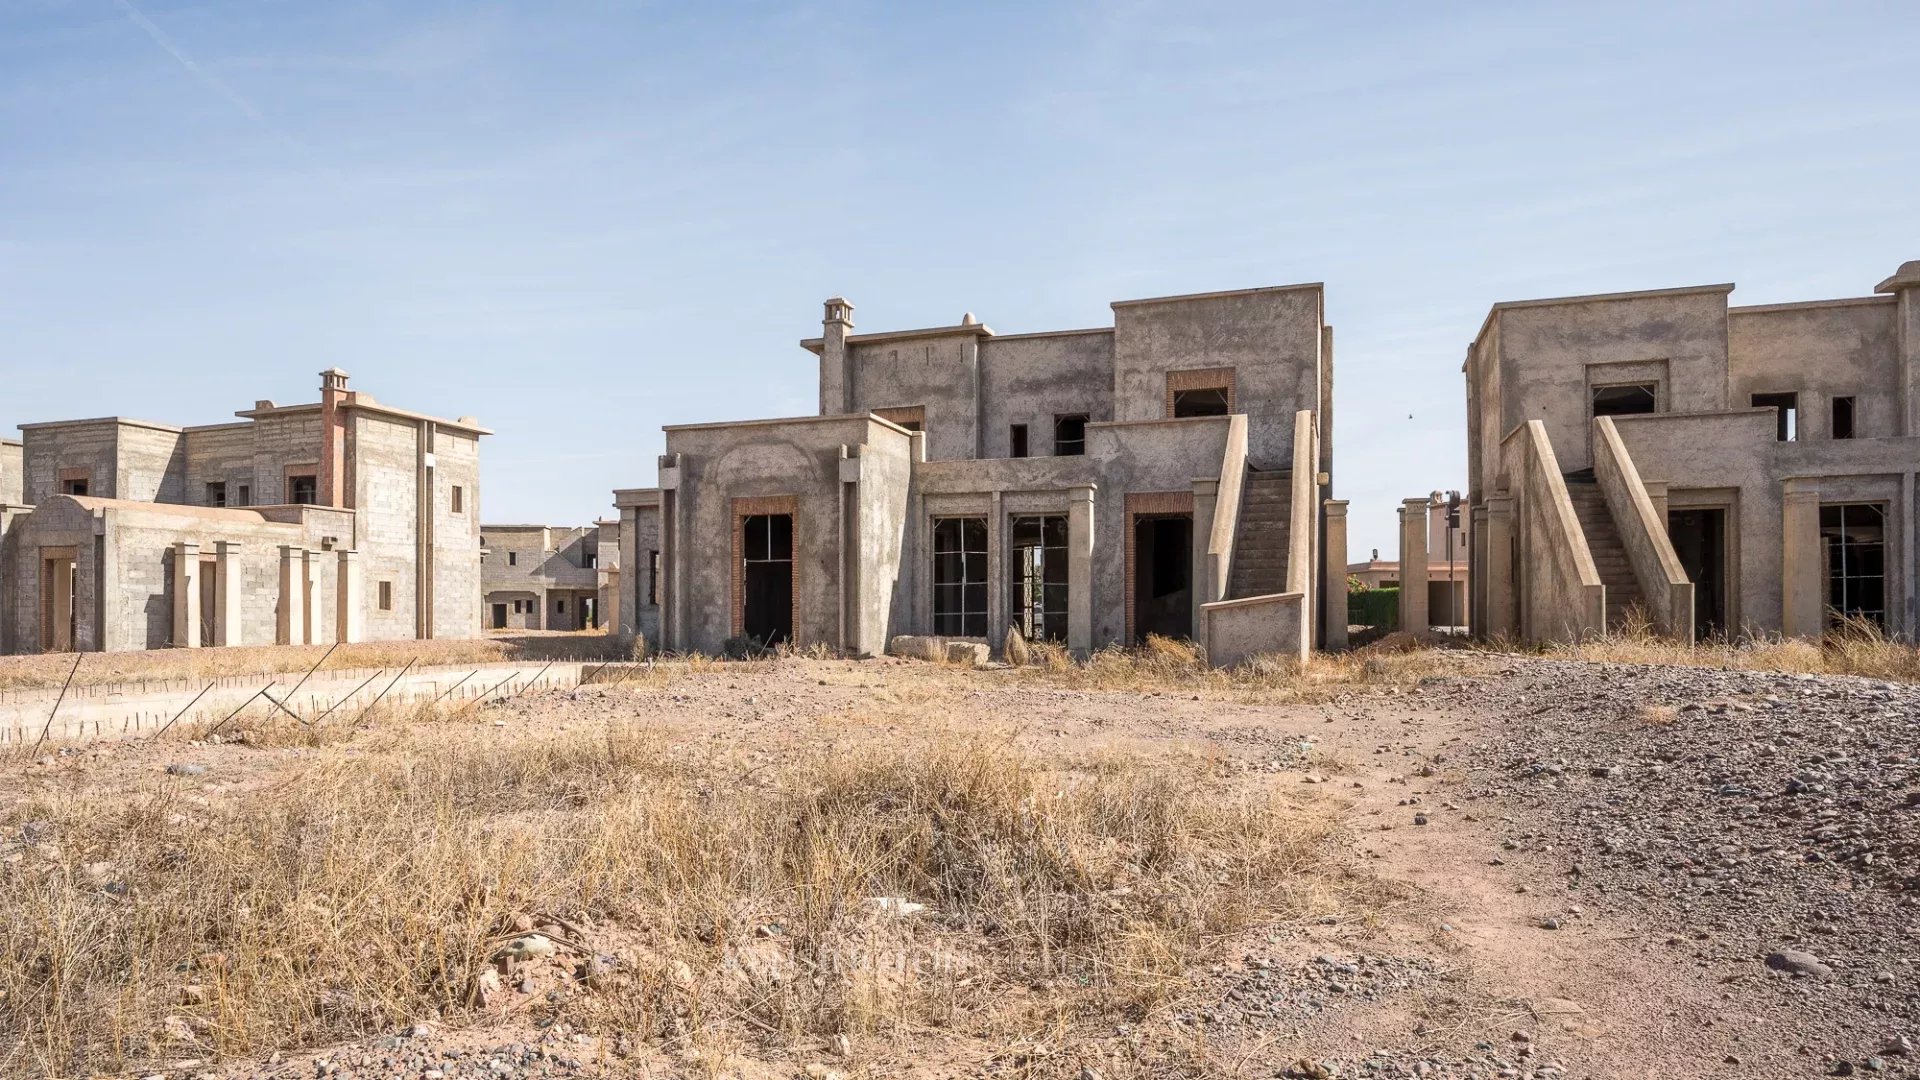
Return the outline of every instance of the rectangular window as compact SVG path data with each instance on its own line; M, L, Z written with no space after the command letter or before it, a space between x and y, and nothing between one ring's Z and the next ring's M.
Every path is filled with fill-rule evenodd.
M918 432L924 430L925 414L925 406L901 406L875 409L872 414L897 425L911 432Z
M61 480L61 493L76 496L87 496L89 487L89 480L84 478Z
M648 557L647 604L652 605L659 605L660 554L659 550L649 550Z
M1656 384L1634 384L1594 387L1591 395L1592 413L1593 417L1650 414L1657 411Z
M583 568L590 569L597 569L597 550L593 549L585 549L582 554Z
M393 588L392 581L382 581L378 582L378 610L389 611L393 610Z
M555 609L557 613L564 614L566 611L566 601L563 599L556 599Z
M288 502L294 504L317 504L317 478L313 475L293 475L288 477L289 494Z
M933 630L936 635L985 637L987 633L987 527L985 518L937 518L934 527L933 560Z
M1174 418L1221 416L1229 414L1228 390L1224 387L1211 387L1175 391L1173 398L1173 414Z
M463 486L451 486L450 509L453 514L462 514L464 510L464 491Z
M517 557L518 553L514 551L507 551L507 561L509 566L517 565Z
M1776 412L1776 431L1778 441L1797 441L1797 393L1791 392L1783 393L1764 393L1752 395L1751 403L1754 408L1774 408Z
M237 505L242 506L247 506L251 505L251 492L250 485L239 485L238 492L238 498Z
M1085 454L1085 431L1088 420L1087 414L1063 414L1055 417L1054 428L1054 452L1056 456L1076 456Z
M206 484L206 505L213 507L223 507L227 506L226 484L222 482L211 482Z
M1024 424L1015 424L1010 427L1009 437L1010 445L1010 457L1017 458L1024 458L1028 456L1028 427Z
M1855 437L1855 398L1851 396L1838 396L1831 400L1831 437L1835 439L1851 439Z
M1011 617L1014 626L1027 640L1065 642L1068 637L1068 519L1065 515L1015 516L1011 522Z
M1827 553L1828 608L1831 619L1855 618L1884 626L1886 621L1885 542L1886 505L1882 504L1857 503L1849 504L1823 504L1820 510L1820 529Z

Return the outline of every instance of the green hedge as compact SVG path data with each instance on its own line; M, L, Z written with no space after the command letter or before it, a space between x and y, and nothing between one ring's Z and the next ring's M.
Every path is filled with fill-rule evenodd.
M1348 600L1349 624L1371 626L1392 630L1398 628L1398 586L1349 592Z

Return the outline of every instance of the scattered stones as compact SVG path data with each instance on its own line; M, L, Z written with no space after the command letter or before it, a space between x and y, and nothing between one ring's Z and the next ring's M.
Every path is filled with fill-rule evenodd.
M171 763L166 766L165 770L167 774L175 776L197 776L204 775L208 770L208 765L197 763Z
M1782 950L1768 955L1765 959L1766 966L1770 969L1798 976L1829 977L1833 972L1832 967L1810 953L1796 950Z

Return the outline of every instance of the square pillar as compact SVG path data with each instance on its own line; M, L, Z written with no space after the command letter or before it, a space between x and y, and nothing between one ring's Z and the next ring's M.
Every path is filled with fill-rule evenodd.
M1197 478L1192 484L1193 498L1190 571L1191 591L1191 625L1198 640L1206 618L1203 605L1224 598L1225 582L1209 556L1210 543L1218 496L1218 480Z
M335 641L342 643L360 642L364 637L363 621L364 617L363 588L360 562L357 550L341 550L336 552L337 562L335 627Z
M1790 637L1819 639L1824 631L1826 558L1819 527L1820 497L1817 481L1811 478L1790 478L1782 483L1783 526L1782 535L1782 632Z
M229 541L218 541L215 546L215 608L213 624L215 646L233 646L242 644L242 575L239 556L242 545Z
M1074 656L1084 658L1092 653L1094 610L1094 489L1091 485L1071 488L1069 495L1068 547L1069 621L1068 649Z
M1476 635L1484 639L1518 636L1518 628L1514 614L1515 585L1512 558L1513 500L1508 496L1493 496L1486 501L1483 530L1474 540L1475 549L1484 553L1476 561L1472 572L1483 576L1475 588L1483 596L1482 624L1473 628Z
M1347 523L1349 502L1345 500L1325 500L1325 541L1322 556L1324 605L1322 611L1322 643L1325 650L1345 649L1348 644Z
M201 613L200 594L201 569L198 543L190 541L179 541L174 544L172 554L174 566L172 608L173 624L172 643L176 648L200 648Z
M319 628L323 614L317 608L319 557L321 553L306 549L300 552L299 566L304 582L304 593L302 605L304 620L302 631L302 643L313 644L319 640Z
M304 549L289 545L280 545L279 602L277 614L276 644L303 644L306 625L305 601L307 594L307 584Z
M1417 637L1427 637L1430 633L1427 585L1429 555L1427 550L1428 510L1430 502L1429 498L1405 499L1400 510L1400 589L1398 607L1401 629Z

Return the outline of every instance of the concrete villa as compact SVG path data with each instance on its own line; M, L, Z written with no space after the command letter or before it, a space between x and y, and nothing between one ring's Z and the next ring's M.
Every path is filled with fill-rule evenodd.
M609 586L618 569L618 521L604 521L583 527L532 525L482 525L482 583L485 628L572 631L596 629L609 624L603 594L618 592Z
M1908 638L1920 625L1915 593L1916 471L1920 465L1920 261L1906 263L1867 297L1730 308L1731 284L1496 304L1467 356L1472 571L1471 622L1476 633L1533 640L1578 638L1620 624L1636 609L1657 629L1682 638L1750 632L1818 638L1839 617L1861 619Z
M1060 641L1076 654L1157 634L1199 640L1219 664L1261 651L1293 655L1344 642L1345 504L1331 501L1332 355L1320 284L1115 302L1111 327L1001 336L969 315L953 326L854 335L851 303L827 300L822 335L800 343L818 359L818 416L668 427L657 487L615 492L621 515L621 629L669 650L719 651L732 639L824 645L858 654L880 654L895 635L926 635L1001 646L1010 628L1033 640Z
M115 417L22 425L22 441L0 443L0 652L90 651L477 636L479 632L479 438L490 433L470 418L448 420L395 408L349 388L345 371L322 372L319 402L287 406L260 400L235 423L179 427Z

